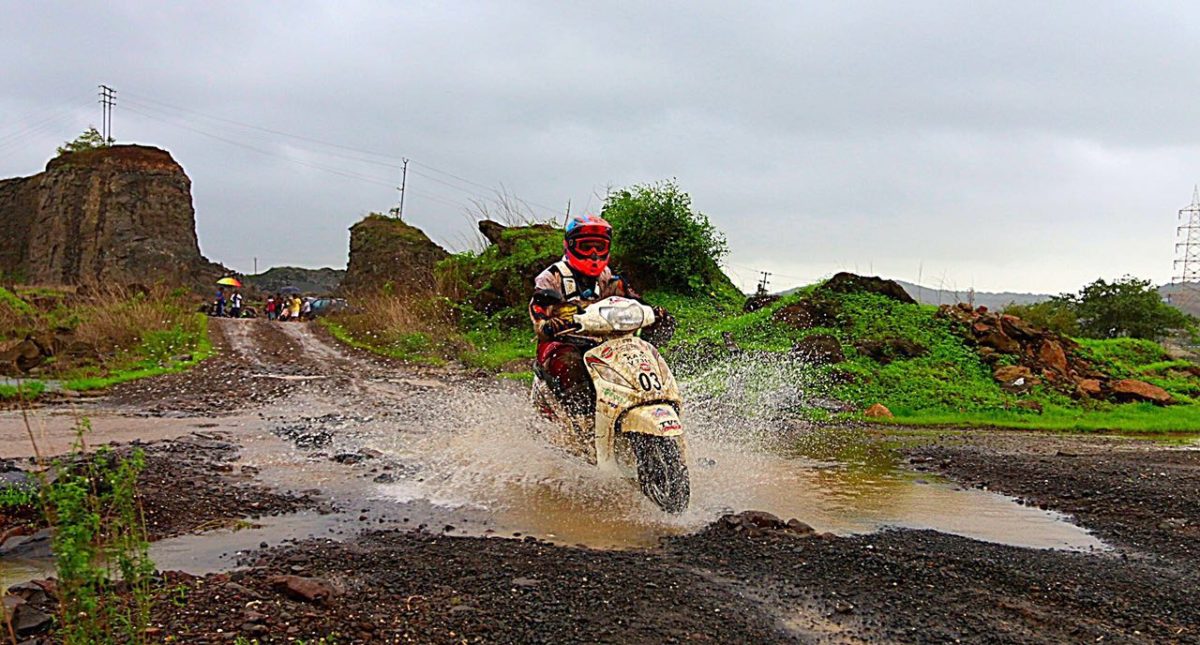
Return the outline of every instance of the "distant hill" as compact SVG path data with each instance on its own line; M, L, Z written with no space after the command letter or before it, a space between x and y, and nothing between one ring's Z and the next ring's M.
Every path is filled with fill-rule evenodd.
M346 270L329 268L311 269L284 266L272 268L260 274L244 276L243 282L265 292L273 292L288 286L294 287L307 294L329 294L337 290L346 274Z
M1195 316L1200 316L1200 284L1184 283L1182 284L1169 284L1159 287L1158 292L1169 302L1185 312Z
M985 306L992 310L999 310L1011 303L1022 304L1032 304L1048 300L1052 295L1045 294L1010 292L987 292L977 291L973 293L968 290L954 290L933 288L919 285L900 280L896 280L913 298L924 304L952 304L960 302L972 302L976 306Z

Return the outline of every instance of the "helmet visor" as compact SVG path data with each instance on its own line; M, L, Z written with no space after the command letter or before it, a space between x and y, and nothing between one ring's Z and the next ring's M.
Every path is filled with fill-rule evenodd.
M575 252L582 256L606 256L609 252L610 248L610 244L607 239L599 238L582 238L572 241L572 247Z

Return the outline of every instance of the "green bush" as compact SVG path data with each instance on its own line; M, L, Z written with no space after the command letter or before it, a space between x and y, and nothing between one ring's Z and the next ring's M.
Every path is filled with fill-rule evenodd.
M602 215L614 228L612 257L614 265L630 276L634 283L645 289L655 288L687 294L703 294L713 292L713 285L728 283L728 279L720 270L719 262L727 253L726 240L705 215L693 210L690 196L679 188L673 180L654 184L638 185L611 193L603 206Z
M1011 303L1004 308L1002 313L1020 318L1025 321L1036 326L1045 328L1065 336L1078 336L1080 332L1079 322L1074 310L1068 303L1055 299L1026 305Z
M1197 328L1196 319L1164 302L1150 281L1127 276L1111 283L1101 279L1085 286L1077 294L1064 294L1052 300L1072 309L1078 319L1080 334L1092 338L1119 338L1160 339L1175 331L1184 331L1195 335Z

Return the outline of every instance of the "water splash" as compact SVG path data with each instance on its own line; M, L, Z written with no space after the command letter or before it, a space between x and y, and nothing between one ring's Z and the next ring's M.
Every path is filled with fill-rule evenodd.
M768 414L751 414L763 409L761 401L802 401L788 364L774 374L745 376L732 369L720 373L727 383L737 383L743 396L698 397L685 408L693 498L689 510L677 516L666 515L642 496L634 483L609 475L552 447L539 433L553 430L535 415L523 391L488 384L421 393L393 418L406 418L403 429L384 423L360 437L366 444L406 465L398 482L379 486L378 494L397 501L424 500L448 509L470 509L487 514L498 530L529 533L557 541L601 547L653 545L660 537L697 530L725 513L753 509L805 521L818 530L846 534L872 531L884 526L931 528L987 540L1028 546L1085 549L1103 547L1099 541L1056 514L1020 506L1014 500L989 493L970 491L896 469L894 461L817 460L797 454L794 437L780 433L780 424ZM861 432L849 429L865 442L870 442ZM697 378L712 380L711 372Z

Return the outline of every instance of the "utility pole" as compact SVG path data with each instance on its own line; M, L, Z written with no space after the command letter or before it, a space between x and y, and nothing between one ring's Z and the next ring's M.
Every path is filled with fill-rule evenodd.
M571 205L571 201L569 198L566 207L564 222L563 226L565 228L567 223L569 223L570 219Z
M102 84L99 86L100 92L100 102L102 106L102 135L105 145L111 144L114 140L112 136L112 109L115 104L115 97L116 91L106 85Z
M1176 258L1173 266L1177 271L1173 281L1180 287L1176 304L1193 304L1200 300L1200 187L1194 187L1193 199L1190 205L1178 211L1178 218L1181 223L1177 229Z
M399 189L400 193L400 197L397 218L402 220L406 187L407 166L408 166L409 161L408 157L403 159L402 174L402 183Z
M761 271L761 278L758 284L756 292L756 297L763 297L768 295L767 289L769 281L769 276L773 274L765 271Z
M258 274L257 261L257 257L253 257L254 270L254 274L257 275Z

